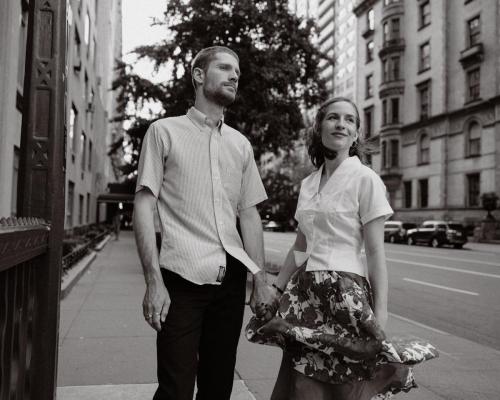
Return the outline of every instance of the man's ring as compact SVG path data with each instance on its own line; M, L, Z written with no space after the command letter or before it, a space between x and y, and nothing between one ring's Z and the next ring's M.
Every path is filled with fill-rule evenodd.
M152 318L152 315L154 314L147 314L146 318Z
M154 313L154 315L160 315L160 313L156 313L158 312Z

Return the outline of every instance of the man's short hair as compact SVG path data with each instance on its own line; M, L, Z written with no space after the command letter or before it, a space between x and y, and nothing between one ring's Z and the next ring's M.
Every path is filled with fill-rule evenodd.
M223 52L227 53L231 55L239 62L239 57L234 51L227 47L223 46L212 46L203 49L197 53L193 60L191 64L191 70L192 82L195 89L196 89L196 83L194 79L194 68L200 68L206 72L209 64L215 58L218 53Z

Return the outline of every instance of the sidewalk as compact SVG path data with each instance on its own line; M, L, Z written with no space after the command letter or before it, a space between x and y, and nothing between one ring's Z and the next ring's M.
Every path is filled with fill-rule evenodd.
M141 306L144 289L143 277L131 232L124 231L119 241L111 240L98 256L61 304L60 343L59 353L58 400L137 400L150 399L156 387L155 332L143 321ZM441 353L441 357L416 368L416 376L420 389L396 396L402 400L467 400L472 399L497 400L500 393L500 352L408 320L398 316L390 315L388 330L390 335L404 335L410 333L415 336L427 339L437 346ZM242 335L239 347L232 400L266 400L270 397L281 359L281 351L277 348L249 343ZM248 306L245 313L245 324L251 316Z

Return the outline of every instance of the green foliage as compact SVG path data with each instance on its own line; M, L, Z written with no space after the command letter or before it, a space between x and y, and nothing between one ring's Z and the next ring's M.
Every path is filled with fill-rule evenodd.
M193 57L202 48L215 45L227 45L239 54L241 75L237 100L226 112L225 122L240 131L249 138L254 148L256 159L266 152L278 153L279 149L290 147L303 126L300 107L308 108L321 101L325 96L324 86L319 77L317 66L321 56L311 42L314 27L312 21L303 21L288 12L288 1L282 0L269 1L243 0L169 0L164 18L154 23L168 28L168 37L153 45L138 47L135 51L139 58L151 60L157 68L168 66L172 71L172 78L163 84L157 85L132 73L130 67L122 62L117 65L118 76L112 88L119 91L119 108L123 120L129 120L133 123L127 131L129 143L133 149L132 160L127 172L136 169L142 139L149 124L157 118L184 114L194 102L194 93L191 81L190 66ZM147 119L137 117L144 105L151 101L161 103L163 111L160 115ZM135 105L132 112L128 110L131 103Z

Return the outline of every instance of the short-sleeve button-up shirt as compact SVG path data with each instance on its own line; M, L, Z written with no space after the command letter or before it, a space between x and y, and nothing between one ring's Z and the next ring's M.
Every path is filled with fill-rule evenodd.
M254 206L267 198L255 161L251 144L241 133L220 121L215 123L193 106L186 115L158 120L149 127L144 139L140 158L136 192L146 187L156 196L162 239L159 263L160 267L168 269L197 284L219 284L220 267L226 265L226 252L239 260L254 274L260 270L244 250L242 242L236 228L236 218L239 211Z
M340 164L319 192L319 185L324 165L303 180L301 186L295 218L299 223L299 227L306 237L307 243L306 253L295 252L296 263L300 265L307 261L306 271L330 270L353 272L366 277L366 272L361 256L361 251L364 245L362 231L362 226L372 220L382 216L388 218L393 212L386 198L386 188L379 176L372 170L361 163L357 156L346 159Z

